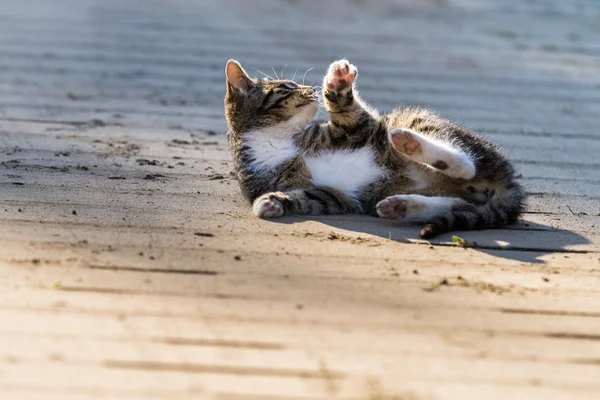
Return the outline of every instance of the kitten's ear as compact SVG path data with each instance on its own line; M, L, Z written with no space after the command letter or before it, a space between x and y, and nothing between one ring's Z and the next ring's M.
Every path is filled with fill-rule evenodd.
M250 87L254 85L251 79L242 67L240 63L232 59L227 62L226 67L227 87L236 89L244 93L247 92Z

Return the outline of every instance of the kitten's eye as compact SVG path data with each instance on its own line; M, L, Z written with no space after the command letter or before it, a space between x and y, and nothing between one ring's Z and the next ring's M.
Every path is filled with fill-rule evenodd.
M285 82L287 83L282 83L277 87L281 89L292 90L296 89L299 86L293 82Z

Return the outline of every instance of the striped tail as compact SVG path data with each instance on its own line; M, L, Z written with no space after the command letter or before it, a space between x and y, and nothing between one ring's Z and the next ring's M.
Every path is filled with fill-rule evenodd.
M513 181L507 185L506 189L502 194L494 196L484 205L462 202L453 207L451 211L431 218L420 231L420 236L425 239L432 238L444 233L452 231L462 231L500 228L517 221L518 217L523 213L525 206L525 200L526 196L524 190L518 183Z

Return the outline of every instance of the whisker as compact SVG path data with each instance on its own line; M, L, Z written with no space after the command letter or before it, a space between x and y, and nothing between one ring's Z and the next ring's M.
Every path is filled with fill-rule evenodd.
M275 70L273 66L272 69L275 75L278 80L280 79Z
M298 70L298 68L297 68L294 73L292 80L293 81L294 81L296 74Z
M252 69L263 75L268 78L272 80L274 79L269 75L268 75L261 71L257 69L253 68L250 69Z
M307 73L312 70L316 68L315 67L311 67L313 68L310 68L305 72L303 76L302 85L304 85L305 78Z
M281 72L280 76L281 74L281 79L284 79L284 71L287 66L287 64L282 68Z

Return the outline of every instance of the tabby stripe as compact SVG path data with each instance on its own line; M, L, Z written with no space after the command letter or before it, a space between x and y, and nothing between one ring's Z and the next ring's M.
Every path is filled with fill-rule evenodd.
M282 205L287 214L290 214L294 207L293 201L286 197L280 198L275 196L271 196L277 199Z
M330 210L329 205L325 200L313 194L309 191L305 191L305 194L307 198L311 200L319 203L326 214L329 214Z
M469 227L470 223L468 216L465 215L465 213L456 213L455 216L454 227L458 230L462 230Z
M436 217L434 218L428 222L426 227L430 228L429 231L430 236L428 237L433 237L445 232L449 231L449 227L444 222L448 222L446 218L445 221L442 221L442 217Z
M491 210L494 218L493 225L495 225L502 221L502 216L499 209L493 208Z
M485 216L484 214L477 211L476 210L473 214L473 219L474 219L472 224L471 229L477 230L486 228L489 224L486 221Z
M516 181L511 181L505 185L507 190L511 190L517 188L518 184Z
M265 96L259 108L262 109L264 109L265 106L274 93L273 89L272 88Z
M329 198L332 203L334 203L339 210L342 211L346 209L343 204L339 199L338 197L328 191L324 189L317 188L316 190L323 194L325 196Z
M449 220L447 216L441 216L437 218L438 223L439 221L438 225L440 225L445 228L451 227L450 226Z
M290 92L276 100L275 103L268 108L269 109L277 108L281 108L281 103L293 95L293 94L294 93Z
M499 213L500 217L499 221L501 221L501 224L504 225L507 223L507 214L503 211L505 210L499 210Z
M337 102L338 98L338 96L335 92L331 92L327 91L325 94L326 99L333 103Z
M521 211L518 207L514 207L509 210L507 210L507 223L512 223L516 221L521 212Z

